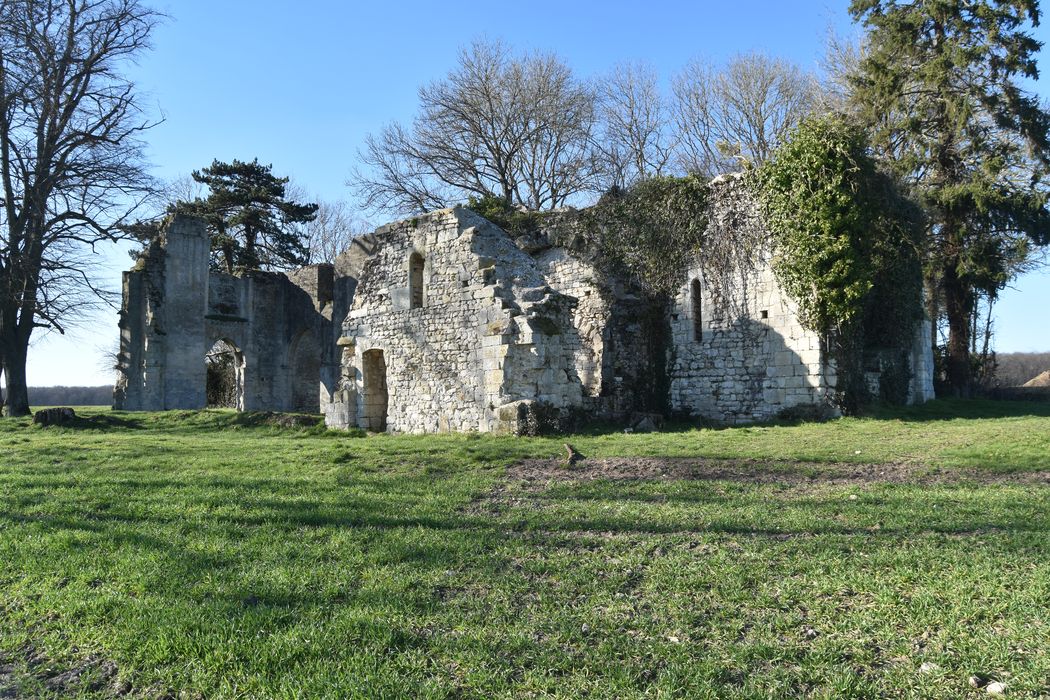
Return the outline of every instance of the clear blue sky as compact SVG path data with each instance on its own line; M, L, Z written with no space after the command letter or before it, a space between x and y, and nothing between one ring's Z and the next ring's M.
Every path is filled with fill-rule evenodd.
M666 80L696 55L718 61L739 52L761 50L817 71L829 29L845 35L857 33L846 14L847 0L651 2L546 2L517 3L309 1L159 0L152 5L171 17L154 35L154 48L133 71L146 99L166 120L148 135L156 175L170 180L218 159L260 159L325 199L349 198L344 183L366 135L392 120L409 120L415 111L417 87L444 75L455 63L458 48L476 38L501 38L516 48L554 50L582 76L598 75L622 60L644 60L652 63ZM105 311L64 336L50 335L36 341L28 367L30 386L111 384L103 355L117 346L116 311ZM1003 351L1050 350L1050 324L1040 322L1042 305L1050 301L1050 274L1038 273L1019 280L998 305L998 350ZM106 255L105 280L116 290L130 260L121 250ZM1045 52L1040 93L1050 97L1050 52ZM1041 41L1050 39L1046 25L1038 30Z

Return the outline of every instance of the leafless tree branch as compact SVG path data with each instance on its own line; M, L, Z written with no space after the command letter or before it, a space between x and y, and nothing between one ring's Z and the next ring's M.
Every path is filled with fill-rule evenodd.
M0 0L0 299L0 357L8 385L8 413L23 414L29 410L25 384L25 361L33 330L45 327L63 332L70 322L111 297L94 279L96 245L126 237L120 227L141 207L155 187L144 166L141 135L155 124L137 105L134 85L123 76L123 67L147 48L150 34L162 17L133 0Z
M499 196L509 205L519 205L534 210L554 208L595 187L591 140L596 116L592 91L574 77L570 69L554 55L537 53L515 57L504 44L477 42L460 53L458 65L445 78L419 89L420 110L410 127L395 123L368 138L361 159L367 169L356 171L349 182L367 210L405 214L426 211L471 197Z

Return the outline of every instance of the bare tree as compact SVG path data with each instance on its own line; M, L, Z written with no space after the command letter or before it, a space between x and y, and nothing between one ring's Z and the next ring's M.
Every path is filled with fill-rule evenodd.
M598 150L603 189L613 187L626 188L644 178L664 174L670 164L675 146L673 135L669 131L669 108L659 90L657 74L649 64L620 64L608 75L597 82L598 109L601 128Z
M191 176L193 175L183 174L165 183L161 195L161 210L166 209L170 204L180 202L192 202L206 198L208 193L208 187Z
M692 61L675 79L673 85L675 97L674 114L681 138L681 166L686 170L710 176L740 168L745 163L758 164L768 159L790 129L812 109L818 93L815 78L788 62L757 53L737 55L719 70L702 61Z
M295 225L295 229L308 251L308 264L332 263L338 255L348 250L353 239L358 236L372 231L375 227L369 220L363 217L344 200L326 201L320 197L309 193L306 188L292 180L287 186L286 193L289 198L298 201L309 201L317 204L318 208L314 220Z
M819 107L822 111L834 111L846 114L856 113L856 105L852 104L851 96L861 65L867 51L863 38L853 38L829 32L826 41L825 52L820 64L822 71L822 81L820 93L818 97Z
M420 110L410 127L393 122L378 135L369 135L361 158L367 169L356 171L349 182L368 210L402 213L422 212L470 197L498 196L508 205L518 205L537 210L557 207L594 186L590 139L595 119L594 96L556 56L537 53L515 57L504 44L478 42L461 52L458 64L446 78L419 89Z
M371 231L375 227L367 220L360 216L344 201L329 202L313 198L319 205L315 219L304 225L304 239L309 252L309 264L332 263L338 255L348 250L353 239L357 236Z
M29 411L25 367L31 335L39 328L63 331L66 324L105 295L92 276L96 263L95 246L127 236L120 228L153 187L143 165L141 133L152 125L137 106L133 84L123 76L121 68L147 48L149 35L161 16L132 0L0 0L0 307L0 353L7 384L7 415L26 415Z

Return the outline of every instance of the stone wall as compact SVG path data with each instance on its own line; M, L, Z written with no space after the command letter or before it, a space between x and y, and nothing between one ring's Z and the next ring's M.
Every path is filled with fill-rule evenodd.
M648 298L637 289L610 274L594 235L581 221L578 211L567 210L544 216L537 229L516 237L515 244L533 256L551 288L578 300L571 322L580 343L574 354L574 365L584 387L582 412L593 417L612 420L623 420L638 412L664 412L667 408L667 355L669 338L666 311L662 302Z
M795 304L782 292L763 254L724 299L709 293L700 267L692 270L671 304L650 298L614 276L572 211L545 218L540 228L512 236L467 209L448 209L380 228L361 247L356 259L357 291L343 326L341 392L326 410L328 424L405 432L518 430L529 408L540 405L597 418L624 420L639 412L678 412L730 424L765 420L800 405L825 412L837 376L818 335L801 327ZM913 395L918 401L929 394L921 342L916 341ZM422 265L422 290L414 289L413 260Z
M817 413L834 412L833 403L838 376L824 338L801 324L797 306L778 285L771 263L770 237L740 176L724 176L713 180L707 235L712 249L701 251L697 267L690 269L669 310L673 340L670 352L670 409L722 422L735 423L767 420L790 410ZM867 377L873 394L878 397L884 381L892 385L891 372L908 372L907 399L917 403L933 397L929 323L916 326L913 342L899 348L869 349L875 360ZM704 271L720 265L710 277Z
M282 273L255 272L233 275L209 272L210 241L202 221L177 215L167 224L160 238L144 252L134 269L124 274L122 307L120 315L121 345L113 407L126 410L194 409L206 406L206 354L219 339L235 347L239 385L237 407L243 410L295 410L318 412L334 390L338 367L335 343L338 335L331 321L334 284L332 266L316 266L296 272L297 285Z
M386 429L399 432L427 432L457 430L514 430L528 403L543 402L556 407L579 406L584 389L575 367L575 358L581 351L581 341L571 322L577 301L549 286L535 260L519 249L503 231L467 209L455 208L382 227L374 233L374 250L363 265L353 304L343 325L342 391L337 402L327 410L329 424L369 427L377 422L369 409L386 401ZM423 258L422 307L414 308L410 271L413 255ZM385 375L381 381L369 375L381 368Z
M675 412L730 423L764 420L796 407L825 408L837 377L820 338L800 325L796 307L780 289L760 245L757 261L728 292L715 293L701 266L691 270L672 301L651 298L613 274L596 241L572 211L546 217L539 228L514 237L467 209L454 208L391 224L358 239L333 263L285 273L258 272L230 275L209 272L209 238L201 221L175 216L124 277L119 372L113 405L128 410L194 409L205 406L205 355L218 339L234 346L240 382L239 409L322 412L329 426L400 432L519 431L540 412L624 420L639 412ZM907 357L911 401L932 398L932 364L927 325L918 329L912 347L887 350L870 377L876 390L890 358ZM748 203L731 198L725 221L729 235Z
M799 324L796 306L780 289L767 263L749 275L731 299L716 303L716 297L705 283L701 269L692 269L675 299L671 312L673 343L671 370L671 409L714 420L733 423L766 420L789 408L802 405L822 408L827 402L829 387L834 385L834 369L827 362L820 337ZM695 303L696 291L700 297L699 304Z

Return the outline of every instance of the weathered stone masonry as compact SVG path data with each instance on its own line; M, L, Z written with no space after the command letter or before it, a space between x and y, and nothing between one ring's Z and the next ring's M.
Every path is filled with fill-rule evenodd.
M237 276L209 272L209 238L202 221L177 215L167 224L161 238L151 244L132 271L124 272L120 351L113 407L126 410L194 409L205 407L206 374L205 355L217 340L225 340L236 349L241 385L238 409L318 412L322 401L327 403L338 375L335 345L339 325L332 323L334 285L332 265L313 266L293 273L291 277L278 273L252 272Z
M354 303L343 325L341 391L326 411L330 424L409 432L515 429L524 401L540 401L561 409L580 405L584 389L574 361L583 344L571 322L578 300L560 293L547 284L536 261L518 248L499 228L468 210L457 207L381 228L374 235L376 251L363 267ZM421 290L413 288L412 261L422 261ZM374 406L388 406L385 416L376 415Z
M215 340L226 339L241 352L242 410L321 410L329 426L400 432L517 431L539 411L629 420L639 412L670 411L725 422L764 420L796 407L825 408L836 377L820 337L801 326L794 303L779 289L765 253L726 298L716 301L700 267L690 271L671 305L661 305L603 272L599 255L571 212L547 218L542 230L514 237L466 208L454 208L391 224L360 238L331 265L315 266L287 274L254 272L236 276L208 273L208 239L202 223L177 216L124 279L119 378L114 406L131 410L204 407L204 354ZM893 356L908 353L911 401L932 398L932 366L927 327L919 328L911 347L886 350ZM880 377L877 363L868 379L877 387Z

